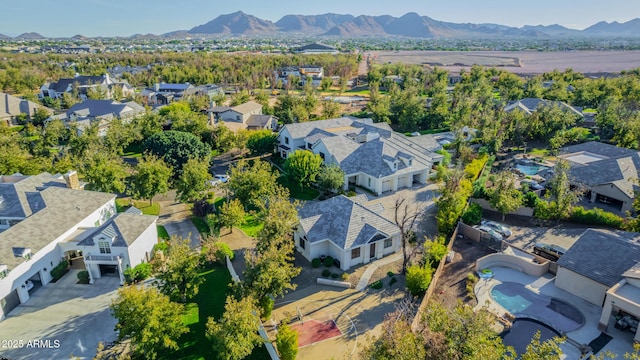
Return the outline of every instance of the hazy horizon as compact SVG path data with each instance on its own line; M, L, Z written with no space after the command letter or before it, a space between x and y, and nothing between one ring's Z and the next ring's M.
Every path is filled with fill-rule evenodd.
M78 34L86 36L128 36L139 33L162 34L178 30L187 30L210 21L220 15L241 11L254 16L275 22L285 15L316 15L328 13L359 15L390 15L398 17L411 11L441 21L460 23L491 23L516 27L527 25L549 25L558 24L569 28L581 30L601 21L614 22L625 22L640 16L640 2L630 2L626 0L584 0L577 5L574 0L538 0L535 5L504 0L494 0L489 3L472 0L462 0L446 3L418 4L413 0L397 0L393 2L378 0L352 0L348 2L333 0L321 2L296 2L289 0L277 1L278 7L272 3L253 0L238 0L226 3L219 3L208 0L193 0L178 4L167 0L157 0L153 3L118 0L66 0L62 3L43 0L24 0L5 5L5 10L0 15L0 34L14 36L29 32L36 32L47 37L71 37Z

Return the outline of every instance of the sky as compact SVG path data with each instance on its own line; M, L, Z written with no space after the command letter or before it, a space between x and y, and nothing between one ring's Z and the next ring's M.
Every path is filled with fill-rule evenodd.
M363 15L385 15L400 16L408 12L414 12L437 20L460 23L494 23L511 26L560 24L570 28L583 29L600 21L611 21L625 22L640 16L640 1L634 0L536 0L532 1L508 0L326 0L319 1L299 0L144 0L21 0L8 2L0 13L0 34L14 36L27 32L36 32L48 37L69 37L79 34L86 36L127 36L139 33L161 34L177 30L186 30L205 23L220 15L240 11L275 22L283 16L289 14L315 15L329 12L342 14Z

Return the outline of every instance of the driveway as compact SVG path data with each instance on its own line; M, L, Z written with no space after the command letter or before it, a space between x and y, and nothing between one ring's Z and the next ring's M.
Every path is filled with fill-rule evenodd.
M110 342L116 339L115 331L116 319L112 317L109 306L119 287L119 278L107 276L96 280L93 285L77 285L77 273L81 270L71 269L58 283L51 283L36 290L31 296L28 302L15 308L0 325L0 339L3 341L0 348L0 356L12 359L69 359L72 355L80 359L93 359L99 342ZM9 344L4 340L16 340ZM12 344L12 349L6 346Z
M175 200L176 197L175 190L173 190L163 195L159 195L154 198L154 202L158 202L160 204L161 208L157 224L164 226L170 236L177 236L190 239L191 246L194 250L200 248L200 235L190 218L192 214L191 210L187 208L187 206Z

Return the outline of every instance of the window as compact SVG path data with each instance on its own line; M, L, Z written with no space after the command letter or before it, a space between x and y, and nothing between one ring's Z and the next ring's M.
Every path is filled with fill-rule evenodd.
M392 246L392 239L390 238L388 238L384 240L384 248L388 248Z
M242 121L241 116L239 115L236 116L236 121Z
M352 249L351 254L351 258L354 259L359 258L360 256L360 248L354 248L356 249Z
M409 166L412 166L412 159L409 159L409 163L408 161Z
M300 238L299 241L300 247L303 249L305 249L305 240L304 238Z
M308 150L309 149L313 148L312 147L312 144L311 143L307 143Z
M287 144L288 146L289 142L289 138L287 137L285 137L284 140L285 140L285 144Z
M320 156L322 160L325 160L325 154L323 152L319 152L319 156Z
M98 243L99 249L101 254L110 254L111 252L110 245L108 241L98 241Z

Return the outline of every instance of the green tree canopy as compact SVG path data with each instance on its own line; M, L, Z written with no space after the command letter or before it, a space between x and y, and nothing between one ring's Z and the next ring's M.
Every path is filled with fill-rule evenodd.
M258 329L260 325L259 315L259 311L252 297L246 297L240 300L237 300L230 296L226 299L225 310L221 318L217 322L211 317L207 319L206 330L206 336L213 344L213 349L219 360L238 360L246 358L253 350L253 349L264 341L258 333Z
M273 153L274 150L277 143L277 135L273 131L269 130L259 130L257 131L251 131L248 135L246 146L250 151L252 155L260 155Z
M162 293L176 300L184 303L198 293L199 286L204 280L199 274L200 258L199 254L191 248L189 239L183 239L179 237L172 237L163 261L157 261L155 264L156 277L159 281L158 287Z
M288 156L284 164L284 169L288 176L294 181L299 184L300 187L308 186L316 180L316 176L320 171L323 161L320 155L314 153L308 150L297 150L292 154Z
M225 202L220 210L219 219L220 225L229 228L229 232L232 233L233 231L233 227L241 224L244 220L246 213L244 207L238 199L234 199Z
M183 202L187 202L201 199L205 197L205 194L209 187L208 181L211 180L212 176L209 172L209 164L198 158L192 158L184 165L182 175L175 181L177 199Z
M298 332L290 327L288 324L284 323L285 324L280 325L276 337L276 344L279 355L281 360L295 360L298 352Z
M171 170L161 158L150 154L146 154L136 167L136 172L133 176L130 186L133 197L137 199L149 199L151 205L152 200L155 195L166 193L169 189L169 181L171 177Z
M326 191L341 190L345 182L345 175L339 166L332 164L321 168L318 174L316 179L318 187L323 190Z
M179 177L182 173L183 167L189 159L194 158L204 162L208 163L210 157L211 149L209 146L201 142L199 138L193 134L171 130L155 134L150 137L145 141L144 148L152 154L163 158L166 163L173 168L175 178Z
M269 164L261 160L251 161L240 160L237 164L230 166L230 177L227 186L234 196L244 205L247 210L264 209L266 205L266 199L274 193L274 185L276 182L276 175Z
M506 213L517 210L521 207L523 202L522 193L519 189L516 188L514 174L508 171L503 171L493 176L493 186L489 192L489 200L491 207L495 209L502 214L502 220L504 221Z

